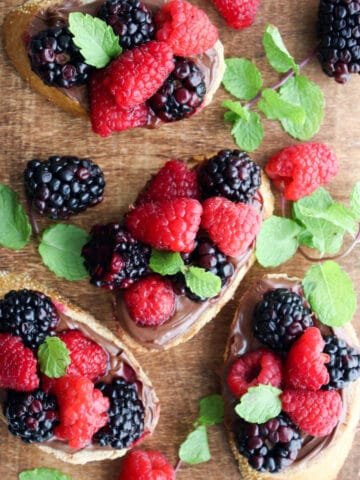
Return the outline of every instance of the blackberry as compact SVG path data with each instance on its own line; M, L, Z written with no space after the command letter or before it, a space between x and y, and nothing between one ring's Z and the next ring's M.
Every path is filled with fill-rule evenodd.
M111 290L115 288L127 288L133 283L139 280L148 270L148 266L151 253L150 247L137 241L134 237L119 224L114 223L103 225L95 225L90 232L91 238L89 242L82 248L82 255L85 260L85 266L89 272L91 277L91 284Z
M335 78L338 83L345 84L350 78L350 74L360 73L360 0L321 0L319 5L318 22L318 35L320 42L318 56L324 72L328 75Z
M44 393L42 390L38 389L31 392L19 392L12 390L8 390L7 397L4 407L4 414L8 421L8 428L11 433L20 437L25 443L43 442L49 439L53 436L54 428L58 422L58 407L56 399L53 395Z
M245 423L245 426L235 433L235 437L239 452L248 459L249 465L256 470L262 472L268 471L272 473L278 472L289 465L296 459L302 443L299 431L286 414L283 413L263 424L253 424Z
M264 294L263 300L255 307L253 328L255 337L262 343L277 351L287 351L298 337L309 327L313 326L313 321L310 310L304 305L302 297L288 289L284 288L277 288Z
M232 201L237 202L249 203L253 198L261 183L260 167L253 162L245 152L237 150L222 150L201 165L198 170L198 180L204 198L215 196L222 196Z
M100 8L97 15L100 18L113 28L114 32L119 36L119 43L123 49L130 49L147 42L154 38L155 32L155 27L151 10L139 0L107 0Z
M50 156L47 161L32 160L28 163L24 173L25 188L28 196L31 200L33 205L41 215L46 215L54 219L60 218L65 219L99 203L102 202L105 183L104 176L100 168L93 162L89 158L81 159L71 156Z
M101 446L109 445L113 448L118 449L127 448L142 435L144 428L144 423L145 411L142 403L138 396L136 384L128 382L121 378L115 378L111 384L101 383L95 386L106 396L110 399L110 405L108 413L109 417L108 423L95 434L94 439Z
M51 299L44 294L39 292L24 289L17 291L11 291L6 294L4 299L0 300L0 333L9 333L15 336L21 337L25 345L33 349L37 349L40 344L44 341L46 337L55 335L55 330L60 320L57 311L51 301Z
M68 28L55 27L42 31L31 38L28 47L28 53L30 60L32 69L47 85L62 88L68 88L85 84L88 80L93 68L86 63L78 48L73 41L73 37Z
M323 387L323 389L327 390L344 388L351 382L360 378L360 354L354 349L348 346L346 342L334 336L325 336L324 338L325 342L324 353L327 353L330 357L329 363L325 364L330 376L330 380L328 384Z
M175 57L175 67L173 71L161 87L147 102L156 117L160 118L162 121L167 122L177 121L190 116L199 108L203 101L206 93L205 78L203 73L199 67L192 61L184 58Z

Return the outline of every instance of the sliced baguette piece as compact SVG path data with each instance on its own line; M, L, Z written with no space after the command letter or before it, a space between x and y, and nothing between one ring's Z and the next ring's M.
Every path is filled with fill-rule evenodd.
M24 275L20 275L3 271L0 271L0 298L3 298L6 293L13 290L29 289L42 292L50 297L60 314L70 318L75 328L79 328L83 333L96 341L101 342L104 349L114 356L118 357L132 368L136 374L136 379L142 386L139 395L145 407L145 423L144 438L153 433L160 415L160 404L150 380L128 348L105 327L96 320L92 315L71 303L53 290ZM110 447L101 447L93 445L77 451L72 450L63 442L52 440L44 443L37 443L33 444L43 451L54 455L62 461L74 464L84 464L88 462L121 457L126 454L129 448L117 450ZM0 390L0 403L2 408L5 399L4 390ZM6 424L8 423L0 408L0 419Z

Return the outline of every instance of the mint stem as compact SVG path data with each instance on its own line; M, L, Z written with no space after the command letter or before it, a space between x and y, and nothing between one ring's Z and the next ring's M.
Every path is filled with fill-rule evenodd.
M27 198L27 204L30 221L31 226L32 228L32 232L36 235L34 236L39 237L40 230L39 229L37 221L34 214L34 210L31 202L29 198Z
M176 474L180 469L182 465L182 461L183 460L179 459L175 467L174 468Z

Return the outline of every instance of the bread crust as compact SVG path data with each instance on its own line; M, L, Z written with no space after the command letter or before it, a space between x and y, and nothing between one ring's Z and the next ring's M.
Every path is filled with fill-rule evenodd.
M25 275L20 275L4 271L0 271L0 299L11 290L30 289L42 292L48 296L54 301L66 307L65 314L77 322L85 325L93 331L99 336L112 343L119 349L124 351L131 365L136 372L137 378L144 386L148 387L151 394L151 399L155 413L152 417L149 433L153 432L159 418L160 410L160 404L150 380L133 355L124 344L105 327L96 320L92 315L71 303L56 292L46 286L41 284ZM118 458L126 454L129 448L118 450L105 447L91 448L87 448L77 451L63 451L48 445L37 444L33 444L44 452L53 454L59 459L65 462L75 464L84 464L91 461L95 461ZM3 415L0 408L0 420L7 424L7 420Z

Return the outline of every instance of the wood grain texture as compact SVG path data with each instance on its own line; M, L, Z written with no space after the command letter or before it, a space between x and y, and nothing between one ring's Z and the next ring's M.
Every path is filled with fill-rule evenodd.
M228 124L224 125L221 103L228 95L221 88L211 105L197 116L179 124L167 125L158 130L135 130L119 134L104 140L92 133L89 126L84 120L72 118L33 92L18 76L1 48L0 55L0 90L1 94L0 117L0 182L14 188L23 200L22 172L26 162L34 157L45 159L51 154L89 156L101 165L107 178L106 196L102 204L73 219L72 223L88 229L96 222L106 222L119 219L146 179L169 158L187 158L193 155L234 147ZM217 371L221 364L229 326L236 306L236 301L250 284L265 271L257 265L248 274L232 300L212 323L205 327L199 335L186 344L165 353L136 355L152 379L162 404L162 415L155 435L145 443L143 447L161 449L175 464L178 447L190 429L197 414L197 400L201 397L219 390ZM264 73L266 87L276 83L279 77L265 64L261 38L266 23L271 22L278 26L290 51L301 61L315 44L315 25L318 0L301 0L294 2L289 0L263 1L256 22L251 28L238 32L229 29L217 13L210 0L193 0L194 4L204 8L219 29L227 57L244 56L255 61ZM317 62L313 61L304 71L324 89L326 100L325 118L321 130L313 139L326 143L335 150L340 162L340 173L328 188L337 200L346 200L354 181L360 179L359 147L360 113L358 92L360 79L355 77L344 87L323 75ZM91 286L85 281L73 283L64 281L56 277L42 265L35 240L23 250L15 252L0 248L0 267L17 271L25 271L56 289L83 308L89 310L115 332L116 325L112 318L110 295ZM45 455L33 446L27 446L9 434L2 424L0 430L0 476L6 480L15 480L19 471L40 466L55 467L72 476L73 480L112 480L117 478L121 460L89 464L85 466L71 466ZM223 426L211 427L210 438L212 461L202 465L182 468L177 476L179 480L221 479L236 480L240 477L229 449ZM266 122L266 132L263 144L252 156L263 166L271 153L294 142L273 122ZM345 480L358 478L360 467L360 435L358 434L347 461L337 479ZM342 262L355 284L360 299L360 248ZM277 270L301 277L310 264L299 255ZM19 4L21 0L1 0L0 5L0 22L6 13ZM360 315L359 309L354 319L355 328L360 335ZM48 226L51 221L41 220L40 227Z

